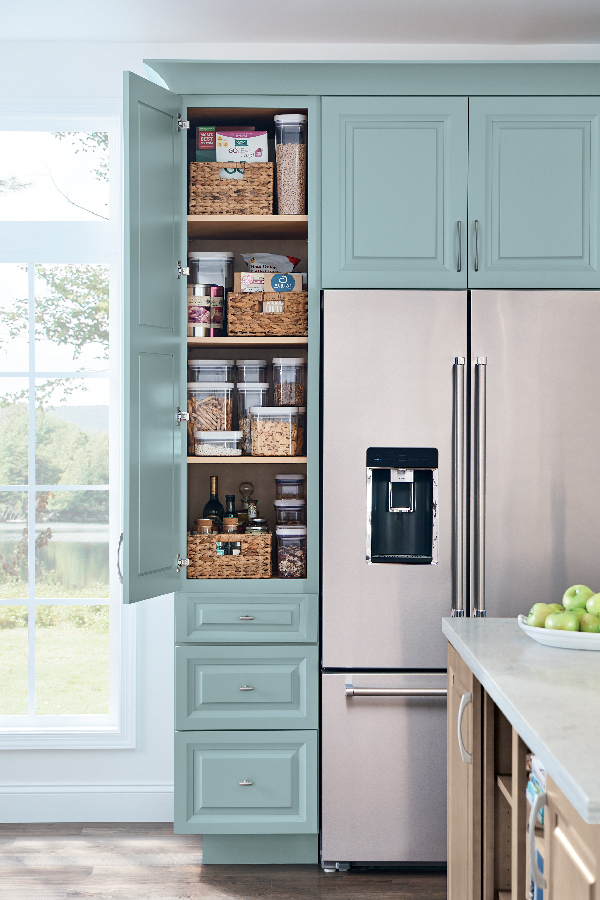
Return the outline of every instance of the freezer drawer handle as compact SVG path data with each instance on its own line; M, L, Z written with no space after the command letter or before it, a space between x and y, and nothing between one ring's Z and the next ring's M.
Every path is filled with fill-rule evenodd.
M240 620L245 621L249 621L254 619L254 617L252 616L239 616Z
M361 696L368 696L421 697L447 697L447 689L439 689L419 688L415 689L403 688L374 688L354 687L352 682L345 683L345 693L346 697Z
M458 740L461 757L465 763L472 764L472 756L465 748L462 738L462 721L464 712L466 708L472 701L472 692L468 692L462 695L458 716Z
M541 809L546 805L548 795L544 792L536 796L530 812L529 821L529 831L528 835L530 871L536 886L539 890L545 891L547 886L544 876L540 870L537 863L535 843L535 827L537 816Z
M250 781L242 781L238 783L242 786L251 786L253 783Z
M249 686L243 686L238 689L241 691L252 691L253 689L253 687Z

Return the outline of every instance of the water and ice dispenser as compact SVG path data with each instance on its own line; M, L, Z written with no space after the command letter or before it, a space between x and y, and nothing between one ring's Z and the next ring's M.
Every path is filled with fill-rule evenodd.
M438 560L437 504L438 500L438 451L434 448L368 448L366 461L367 473L367 534L366 557L368 563L435 564Z

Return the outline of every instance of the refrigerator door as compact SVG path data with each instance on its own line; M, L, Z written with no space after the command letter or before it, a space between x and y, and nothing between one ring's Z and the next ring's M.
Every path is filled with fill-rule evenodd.
M600 476L598 449L600 445L600 368L597 364L600 327L600 292L477 291L472 293L472 338L473 366L477 357L486 357L486 402L485 573L481 573L488 616L512 616L528 612L534 602L560 602L566 587L580 582L600 591L600 556L598 552ZM483 499L476 490L471 504L474 510ZM478 536L473 528L474 547Z
M378 863L430 863L446 861L446 701L444 697L345 697L345 682L351 681L354 687L387 688L446 688L446 677L442 674L357 673L351 674L323 674L322 684L322 860L329 862Z
M455 358L467 356L467 292L437 291L346 291L324 291L323 442L323 666L334 668L443 668L446 664L446 644L440 628L440 617L450 614L452 603L452 513L453 367ZM438 564L421 565L390 563L366 564L366 452L368 447L436 448L439 454L437 519L438 529Z

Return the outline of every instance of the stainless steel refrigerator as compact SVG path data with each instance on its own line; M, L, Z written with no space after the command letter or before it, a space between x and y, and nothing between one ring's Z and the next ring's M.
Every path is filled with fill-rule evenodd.
M446 767L445 644L440 618L453 614L515 617L537 601L556 602L572 582L600 588L600 469L597 451L600 447L600 293L589 291L377 291L325 291L323 305L323 516L322 859L325 867L361 863L435 863L446 859Z

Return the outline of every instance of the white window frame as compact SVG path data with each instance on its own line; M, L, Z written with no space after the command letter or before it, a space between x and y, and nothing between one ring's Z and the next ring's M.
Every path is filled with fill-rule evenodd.
M108 131L110 159L109 180L109 222L0 222L0 263L28 263L31 295L32 264L108 264L110 273L110 305L109 309L110 357L109 369L110 389L109 611L109 713L105 715L69 716L0 716L0 749L130 749L135 747L136 689L135 610L122 604L122 590L116 567L116 556L122 524L122 375L123 218L122 159L122 110L118 101L78 100L50 101L20 101L0 101L0 131ZM99 600L51 600L52 604L97 605ZM30 622L30 647L34 637L34 625ZM0 601L1 605L18 605L19 601Z

